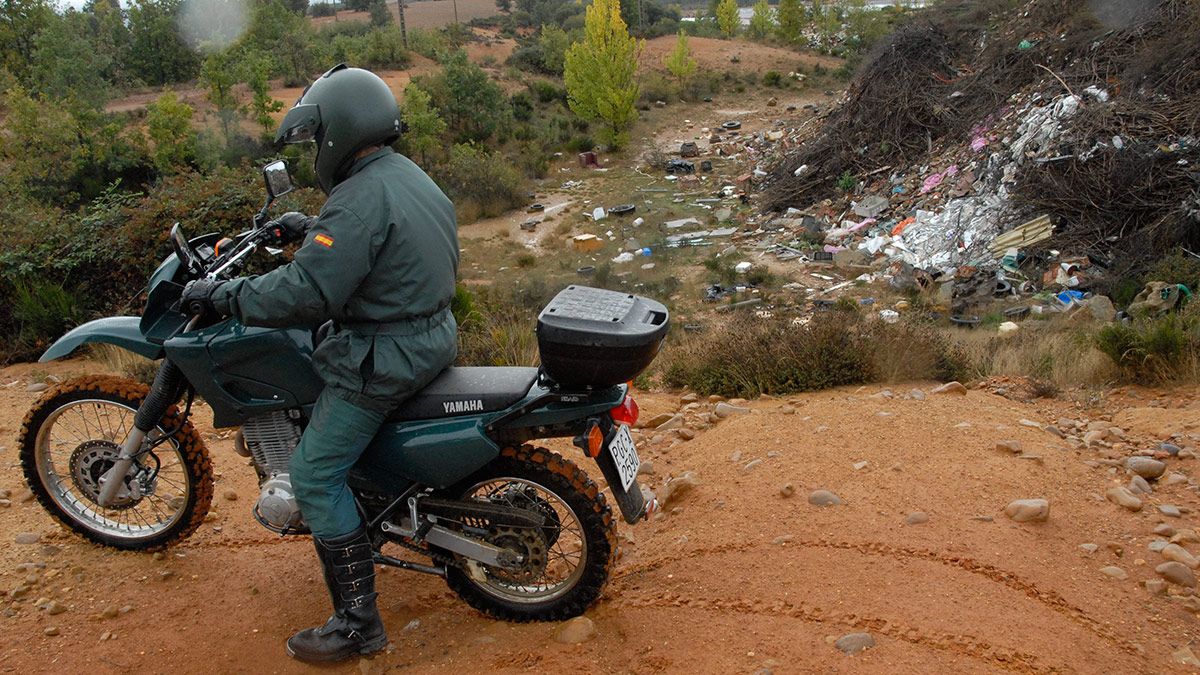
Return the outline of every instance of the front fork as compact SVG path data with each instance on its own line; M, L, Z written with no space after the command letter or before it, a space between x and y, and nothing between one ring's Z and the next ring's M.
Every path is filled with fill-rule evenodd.
M139 407L134 418L134 427L126 438L119 455L114 464L100 479L101 486L97 501L101 507L108 507L116 498L135 459L145 451L149 432L156 428L170 406L179 399L186 382L182 372L173 362L164 358L160 366L150 391Z

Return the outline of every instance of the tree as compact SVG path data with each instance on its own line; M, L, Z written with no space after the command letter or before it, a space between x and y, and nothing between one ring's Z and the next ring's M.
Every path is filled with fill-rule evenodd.
M17 74L26 73L35 49L34 40L41 30L53 19L54 13L50 4L44 0L4 0L0 5L0 67Z
M128 64L131 76L138 78L147 84L158 85L189 80L197 74L200 59L190 48L179 33L176 24L179 18L182 0L133 0L128 10L130 41Z
M373 0L370 5L369 10L370 23L374 26L388 26L393 22L393 18L386 4L385 0Z
M695 74L697 63L691 54L687 36L681 29L678 34L676 45L672 51L665 59L664 65L673 77L682 85Z
M736 0L720 0L716 10L716 17L718 26L723 34L728 37L732 37L736 35L740 28L740 17Z
M804 14L798 0L780 0L777 11L777 34L780 39L790 43L794 43L800 40L804 24Z
M750 20L748 28L748 34L754 39L760 40L769 36L775 30L775 22L773 11L766 0L758 0L754 6L754 12Z
M230 128L236 118L238 107L233 88L238 82L233 51L229 50L213 51L205 60L200 70L200 80L206 90L206 96L211 104L215 107L222 126L222 131L227 144L231 141Z
M419 83L431 96L442 117L460 141L486 141L506 123L511 115L510 105L501 88L477 65L469 61L465 51L460 49L447 55L443 61L443 70L438 76Z
M283 76L285 86L301 86L309 83L313 74L319 70L318 57L313 48L313 30L309 20L288 10L280 0L264 0L254 6L249 28L241 42L271 57L271 76Z
M101 46L93 29L91 17L79 11L69 10L61 16L55 15L44 29L35 37L33 59L29 70L30 82L42 94L59 99L69 99L83 105L99 109L107 100L111 83L102 76L112 67L112 53Z
M247 57L243 63L244 78L251 92L251 100L244 110L263 128L264 137L269 137L276 126L272 114L282 110L284 103L270 96L268 79L270 68L270 63L264 56L255 54Z
M401 140L407 152L419 156L420 162L425 165L429 151L441 145L447 126L438 113L429 94L415 84L410 84L405 88L402 118L406 128Z
M500 11L506 14L510 13L512 9L512 0L495 0L495 4Z
M541 50L541 61L542 67L546 72L556 75L562 75L564 66L566 49L570 46L571 40L567 32L555 25L544 25L541 29L538 43Z
M564 79L568 93L568 105L578 116L590 120L601 120L606 126L604 130L605 141L614 147L620 147L627 139L628 130L637 116L635 105L639 92L636 71L642 44L630 36L620 13L620 0L595 0L586 10L584 40L571 45L566 54L564 69Z
M176 173L194 158L196 147L196 133L191 124L195 109L178 99L172 91L163 94L147 107L147 130L153 145L152 155L155 167L162 174Z

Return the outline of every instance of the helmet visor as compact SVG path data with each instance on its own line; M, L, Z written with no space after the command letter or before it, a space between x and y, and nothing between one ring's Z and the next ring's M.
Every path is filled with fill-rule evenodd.
M275 138L275 146L308 142L315 139L320 127L320 115L319 106L312 104L298 104L289 111L282 122Z

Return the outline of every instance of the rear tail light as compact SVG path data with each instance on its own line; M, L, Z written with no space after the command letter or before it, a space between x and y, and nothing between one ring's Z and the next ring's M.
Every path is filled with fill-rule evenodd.
M639 416L639 409L637 404L632 396L626 395L621 404L610 410L610 416L615 423L628 425L632 428L636 423Z

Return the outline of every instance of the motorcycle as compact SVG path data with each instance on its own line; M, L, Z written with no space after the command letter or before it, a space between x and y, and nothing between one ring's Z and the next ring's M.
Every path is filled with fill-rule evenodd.
M567 437L597 464L625 521L631 525L650 515L657 503L636 481L640 462L630 431L639 413L628 383L655 357L669 325L666 307L639 296L574 286L564 289L538 316L541 367L452 367L395 409L352 471L348 481L373 544L375 563L440 576L463 601L493 617L515 621L567 619L582 613L599 597L617 553L614 517L604 493L574 461L532 444L539 439ZM174 251L151 274L143 315L102 318L76 327L50 346L40 361L60 359L86 343L106 343L161 362L151 386L115 376L83 376L47 389L27 414L20 433L20 461L32 493L54 518L91 542L124 550L158 550L188 538L205 519L214 491L210 454L190 418L198 396L211 408L214 428L238 427L234 449L255 467L260 489L251 514L262 526L283 536L308 534L291 485L288 466L323 385L311 366L312 353L330 327L256 328L181 305L182 288L190 279L235 277L258 248L272 250L271 204L293 188L284 162L274 162L263 168L267 198L249 230L231 239L212 234L188 239L177 222L169 232ZM398 546L421 563L384 552L385 545Z

